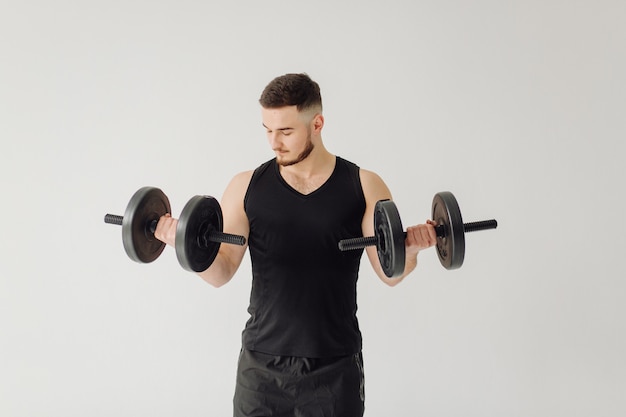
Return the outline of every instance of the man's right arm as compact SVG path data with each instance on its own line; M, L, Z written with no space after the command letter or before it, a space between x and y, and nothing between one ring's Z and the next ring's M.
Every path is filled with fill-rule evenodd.
M215 287L219 287L229 282L239 268L247 248L247 242L249 235L249 222L244 209L244 200L246 192L252 176L253 171L248 171L237 175L233 178L225 190L220 204L222 209L224 226L223 231L227 233L244 236L246 239L246 244L242 246L230 244L221 244L218 254L210 267L206 270L197 274L203 279Z
M227 187L220 203L223 216L223 231L227 233L244 236L247 242L249 234L249 222L244 209L244 199L253 171L237 174L231 181ZM247 247L247 243L243 246L228 244L221 244L218 254L209 268L197 274L205 281L215 287L219 287L229 282L239 268ZM155 237L170 245L175 247L175 239L177 220L167 215L160 219L155 232Z

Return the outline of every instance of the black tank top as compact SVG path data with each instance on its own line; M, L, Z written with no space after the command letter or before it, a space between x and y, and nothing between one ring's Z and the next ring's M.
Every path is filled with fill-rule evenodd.
M275 159L268 161L255 170L245 196L244 207L250 224L249 245L253 277L249 311L251 316L243 332L243 344L245 348L269 354L305 357L331 357L353 354L360 351L362 341L357 319L356 287L362 250L340 252L338 242L342 239L362 236L362 221L365 209L365 199L361 186L358 166L337 157L334 171L326 183L310 194L303 195L288 185L281 175Z

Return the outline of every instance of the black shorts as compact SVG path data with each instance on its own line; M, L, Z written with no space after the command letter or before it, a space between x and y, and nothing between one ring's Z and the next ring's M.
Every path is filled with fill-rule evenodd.
M315 417L319 416L362 417L364 412L364 381L362 353L335 358L305 358L269 355L244 349L240 353L234 399L234 417Z

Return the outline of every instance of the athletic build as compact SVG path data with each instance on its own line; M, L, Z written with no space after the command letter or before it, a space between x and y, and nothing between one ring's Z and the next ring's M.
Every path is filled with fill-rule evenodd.
M378 175L332 154L324 147L321 134L324 123L319 86L305 74L287 74L271 81L260 96L262 119L275 158L253 170L236 175L225 190L221 203L225 232L245 236L247 246L222 245L213 264L198 275L212 286L219 287L231 279L239 267L248 246L252 262L253 283L249 311L251 316L243 333L234 403L234 416L362 416L364 405L361 337L356 316L356 284L362 251L340 252L337 246L339 240L363 235L373 236L373 210L378 200L391 198L390 191ZM366 248L371 265L384 283L394 287L417 266L417 253L436 244L434 222L406 228L406 269L400 278L388 279L381 269L375 247ZM154 236L174 247L177 220L167 215L160 219Z

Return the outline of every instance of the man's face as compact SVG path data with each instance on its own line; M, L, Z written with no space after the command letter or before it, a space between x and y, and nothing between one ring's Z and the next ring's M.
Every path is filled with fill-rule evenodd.
M288 166L297 164L307 158L314 149L311 132L312 132L310 117L305 114L298 112L296 106L287 106L289 107L274 108L270 109L262 108L262 118L270 146L276 155L277 163L282 166Z

